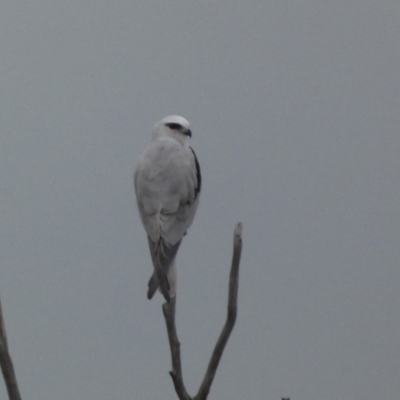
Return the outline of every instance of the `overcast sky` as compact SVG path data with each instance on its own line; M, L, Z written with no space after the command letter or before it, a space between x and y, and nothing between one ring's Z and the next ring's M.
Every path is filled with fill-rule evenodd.
M242 220L244 243L240 277L238 318L210 393L209 400L279 400L284 396L296 400L370 400L399 398L400 388L400 2L396 0L282 0L238 2L156 0L138 1L127 0L3 1L0 17L0 161L1 165L0 200L0 290L10 347L24 400L72 400L177 399L169 376L170 358L159 293L151 302L146 299L147 282L152 271L146 236L136 209L132 180L134 164L150 140L153 124L168 114L181 114L191 122L192 143L202 167L203 188L197 216L178 253L177 325L182 347L184 377L190 394L195 395L225 318L228 279L234 224ZM0 381L0 399L6 399L5 387Z

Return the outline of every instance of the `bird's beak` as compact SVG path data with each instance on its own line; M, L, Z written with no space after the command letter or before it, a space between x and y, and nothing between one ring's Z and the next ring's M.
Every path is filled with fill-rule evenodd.
M192 133L190 129L188 129L185 133L187 136L192 137Z

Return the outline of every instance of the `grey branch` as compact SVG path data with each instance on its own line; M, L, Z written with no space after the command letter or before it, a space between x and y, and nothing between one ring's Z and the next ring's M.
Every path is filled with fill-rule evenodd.
M7 389L8 395L10 400L21 400L21 399L15 374L12 360L8 349L8 345L4 322L1 304L0 300L0 364L4 379Z
M213 351L206 373L197 395L193 398L188 395L183 381L180 352L180 343L178 339L175 323L175 298L169 303L163 303L163 313L165 318L170 347L172 363L172 370L170 374L174 384L175 390L180 400L203 400L207 399L214 378L225 347L227 343L236 321L237 311L238 284L239 272L239 268L242 246L242 224L238 223L235 228L234 235L234 241L232 262L229 283L229 289L227 313L227 319Z

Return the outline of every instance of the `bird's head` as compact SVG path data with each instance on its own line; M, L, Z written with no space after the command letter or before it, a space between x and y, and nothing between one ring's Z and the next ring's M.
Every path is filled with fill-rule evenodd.
M171 115L164 118L155 124L153 132L153 140L164 136L172 137L179 141L181 144L185 144L189 139L192 135L189 122L184 118L180 116L175 115Z

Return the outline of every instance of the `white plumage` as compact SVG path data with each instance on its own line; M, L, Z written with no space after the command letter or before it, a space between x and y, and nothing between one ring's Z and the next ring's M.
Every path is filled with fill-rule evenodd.
M159 121L154 127L151 143L142 154L136 166L134 177L134 183L138 207L141 219L148 236L148 241L154 268L154 273L149 282L148 299L152 298L158 287L168 302L176 293L176 280L175 257L183 237L193 221L198 205L201 186L201 177L200 168L195 154L188 142L191 136L190 124L185 118L178 116L169 116Z

